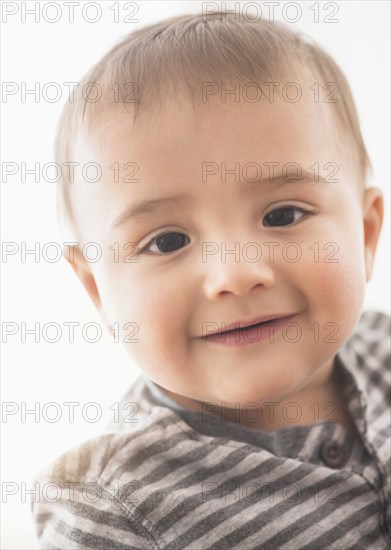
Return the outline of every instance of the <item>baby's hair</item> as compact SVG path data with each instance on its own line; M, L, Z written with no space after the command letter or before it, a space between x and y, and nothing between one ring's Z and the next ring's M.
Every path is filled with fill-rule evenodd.
M56 162L63 168L65 162L72 162L72 146L79 135L97 131L100 125L108 123L114 110L121 108L133 116L133 125L141 111L164 105L165 100L184 96L193 101L203 101L201 87L208 83L225 83L230 90L238 83L293 82L300 76L319 83L320 91L328 83L338 84L338 100L331 104L337 125L342 133L344 142L352 152L360 180L357 184L364 190L372 166L361 133L357 112L347 79L334 60L314 41L301 33L293 32L283 24L259 19L255 21L238 13L219 11L208 15L192 14L173 17L137 30L129 34L88 71L75 90L73 101L65 105L59 122L55 145ZM74 229L74 219L68 173L63 169L57 203L60 220ZM94 101L93 97L101 92L100 100ZM276 95L281 94L277 86Z

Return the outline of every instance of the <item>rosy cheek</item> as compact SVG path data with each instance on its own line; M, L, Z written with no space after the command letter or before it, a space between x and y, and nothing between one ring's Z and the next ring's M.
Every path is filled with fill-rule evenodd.
M356 260L353 253L350 253L335 263L328 262L310 263L305 270L305 285L303 289L309 302L309 306L318 321L324 323L329 322L337 324L340 330L341 339L350 332L359 317L364 299L365 285L365 273Z

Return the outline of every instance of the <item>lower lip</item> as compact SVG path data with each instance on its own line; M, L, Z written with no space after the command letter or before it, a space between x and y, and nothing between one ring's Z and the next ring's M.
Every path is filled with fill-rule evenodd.
M256 325L232 332L228 332L202 336L202 341L219 344L223 346L238 347L248 346L260 342L273 342L277 333L283 329L291 320L294 317L292 316L282 318L273 320L269 323Z

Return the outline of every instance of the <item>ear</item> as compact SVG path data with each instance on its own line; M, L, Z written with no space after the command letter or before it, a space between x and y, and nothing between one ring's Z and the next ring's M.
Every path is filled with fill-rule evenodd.
M101 301L94 277L89 267L88 263L83 256L79 247L77 246L68 246L68 249L63 248L62 252L64 257L68 262L83 285L96 308L101 314Z
M365 191L364 196L363 211L364 233L365 269L366 267L366 283L370 280L372 274L376 250L381 229L383 223L384 207L383 193L379 188L371 187Z

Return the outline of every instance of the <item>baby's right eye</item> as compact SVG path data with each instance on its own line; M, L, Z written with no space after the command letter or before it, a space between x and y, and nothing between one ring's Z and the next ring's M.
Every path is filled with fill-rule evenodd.
M150 253L151 251L148 252L152 244L156 243L157 248L158 246L158 251L152 251L152 254L164 255L175 251L181 248L187 244L185 241L187 238L190 243L190 239L185 234L177 232L168 232L159 235L150 240L148 244L142 248L141 252L145 252Z

